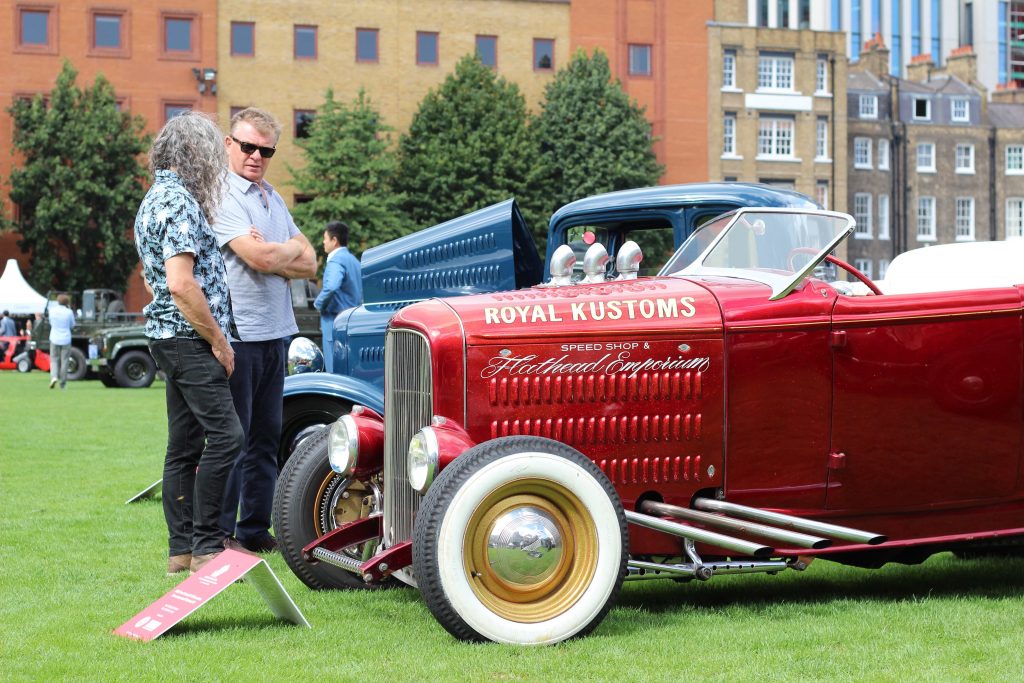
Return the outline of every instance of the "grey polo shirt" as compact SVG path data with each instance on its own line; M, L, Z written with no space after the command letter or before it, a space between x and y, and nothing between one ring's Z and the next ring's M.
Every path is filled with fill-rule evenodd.
M223 200L213 227L226 264L228 285L235 323L240 341L265 341L294 335L298 330L292 308L288 281L279 275L260 273L250 268L228 245L235 238L249 234L251 226L255 226L267 242L285 242L299 233L283 199L269 183L262 181L265 196L256 184L229 171Z

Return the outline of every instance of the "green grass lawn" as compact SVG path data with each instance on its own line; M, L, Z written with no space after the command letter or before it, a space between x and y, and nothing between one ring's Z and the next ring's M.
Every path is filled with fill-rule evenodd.
M373 592L309 592L275 555L269 563L314 628L308 630L276 622L252 586L234 585L159 640L144 644L116 637L110 632L173 586L177 580L165 576L166 532L158 500L126 506L123 501L160 477L166 434L162 381L145 390L106 389L98 382L71 383L66 391L48 390L46 374L0 372L0 630L0 680L192 681L375 680L428 681L724 680L1024 681L1024 560L958 560L946 553L916 567L893 565L872 572L817 561L806 573L721 577L704 584L628 583L618 605L591 637L546 648L459 644L436 623L414 589Z

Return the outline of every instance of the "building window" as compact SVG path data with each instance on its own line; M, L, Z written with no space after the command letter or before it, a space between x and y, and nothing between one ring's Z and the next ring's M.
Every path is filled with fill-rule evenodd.
M854 236L857 239L872 239L871 212L871 195L867 193L856 193L854 196L854 217L856 221Z
M18 19L19 23L18 43L20 47L32 49L47 48L53 47L51 37L51 14L49 9L39 8L19 9Z
M878 238L881 240L890 240L890 200L888 195L879 195L878 200Z
M793 159L793 143L794 119L779 117L761 117L759 121L758 156L762 158Z
M1006 173L1009 175L1017 175L1024 174L1024 145L1008 145L1006 148Z
M816 183L816 201L823 209L828 210L829 208L829 183L825 180L818 180Z
M879 259L878 280L883 280L886 276L887 272L890 262L886 259Z
M483 64L493 69L497 69L497 36L489 35L477 35L475 39L475 44L476 54Z
M930 100L926 98L914 98L913 103L913 116L914 120L930 120Z
M734 113L726 113L723 119L723 148L722 157L736 157L736 117Z
M254 41L254 22L231 22L231 46L230 48L232 56L254 56L255 52Z
M313 25L294 25L293 30L293 54L295 59L316 59L318 52L317 37L318 27Z
M956 146L955 169L956 173L963 174L975 174L974 153L974 145L967 143L958 143Z
M643 44L631 44L629 47L629 74L632 76L650 76L652 72L651 59L651 46Z
M176 116L193 110L192 104L188 103L164 103L164 123L165 123Z
M956 200L956 232L955 237L956 241L973 241L975 238L975 201L973 197L958 197Z
M969 99L964 97L954 97L951 101L951 120L955 122L968 122L970 119L970 114Z
M863 119L878 119L878 99L877 95L859 95L859 117Z
M164 17L164 48L166 53L175 53L180 54L193 52L193 38L192 34L193 24L193 19L185 17L169 17Z
M722 76L723 78L722 89L733 90L737 89L736 80L736 50L725 50L723 56L723 69Z
M430 32L418 31L416 34L416 61L418 65L437 66L439 63L439 33L435 32Z
M854 267L866 277L870 279L872 276L872 262L868 259L856 259L854 262Z
M1006 238L1024 238L1024 198L1008 198L1006 202Z
M935 172L935 147L934 143L919 143L917 146L917 159L916 170L920 173L931 173Z
M762 54L759 59L758 82L758 88L764 90L793 91L793 68L794 60L792 55Z
M854 140L854 167L858 169L872 169L872 161L871 157L872 151L872 143L870 138L856 137Z
M829 159L828 138L828 121L827 117L818 117L816 124L816 160L825 161Z
M822 95L829 94L828 83L828 61L826 56L818 56L816 63L816 94Z
M379 61L378 42L379 35L378 29L366 28L356 28L356 62L375 63Z
M881 170L889 170L890 166L890 145L888 139L883 138L878 140L878 150L877 167Z
M122 32L123 15L110 13L96 13L91 16L93 33L92 48L99 50L110 50L114 51L123 49Z
M547 39L535 38L533 42L533 65L535 70L554 70L554 39Z
M293 117L293 132L294 138L299 139L309 138L311 132L310 127L315 117L315 110L295 109Z
M917 203L917 241L935 241L936 237L935 197L919 197Z

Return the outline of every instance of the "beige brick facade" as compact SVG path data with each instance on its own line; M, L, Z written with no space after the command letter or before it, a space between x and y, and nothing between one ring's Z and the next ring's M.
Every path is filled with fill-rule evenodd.
M818 31L759 28L714 22L708 26L708 131L709 179L772 183L791 187L823 203L829 209L845 211L847 167L846 134L846 61L843 34ZM759 137L763 125L774 119L792 123L792 149L789 155L759 154ZM759 65L763 56L792 59L792 88L783 91L759 87ZM826 125L826 155L817 154L819 123ZM726 126L734 123L733 150L725 150ZM826 90L817 91L819 62L824 62ZM734 74L731 84L725 82L727 70ZM732 70L726 69L725 59L734 60Z
M314 110L322 104L326 88L333 88L337 100L350 102L363 87L385 123L399 131L406 130L423 96L443 81L463 55L474 52L476 35L497 36L497 73L520 87L530 107L535 109L553 75L569 59L569 5L567 1L521 0L348 0L295 3L284 0L223 0L219 3L218 42L219 47L218 112L225 124L232 109L252 105L267 109L282 121L284 129L268 178L291 203L295 189L286 184L290 176L286 165L299 166L304 162L293 138L295 110ZM254 56L231 55L231 22L252 22L254 26ZM317 56L313 59L294 58L294 26L317 26ZM379 61L372 63L356 61L356 28L377 29ZM418 31L438 33L438 65L432 66L416 65L416 37ZM554 64L551 70L533 69L534 38L554 39Z

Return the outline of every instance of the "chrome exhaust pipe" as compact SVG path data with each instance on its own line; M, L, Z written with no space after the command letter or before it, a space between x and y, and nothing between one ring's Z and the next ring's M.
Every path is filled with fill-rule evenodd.
M698 542L703 543L735 552L745 556L766 557L771 555L774 551L772 547L735 538L714 532L667 520L633 511L626 510L625 514L627 521L634 524Z
M847 527L811 520L708 498L698 498L694 500L694 507L709 512L719 512L754 521L790 529L810 534L816 534L848 542L872 545L877 545L888 541L887 536L859 530Z
M803 548L822 549L831 545L832 541L828 539L809 535L794 531L767 526L748 521L744 521L654 501L644 501L640 507L643 512L651 515L675 517L738 533L751 535Z

